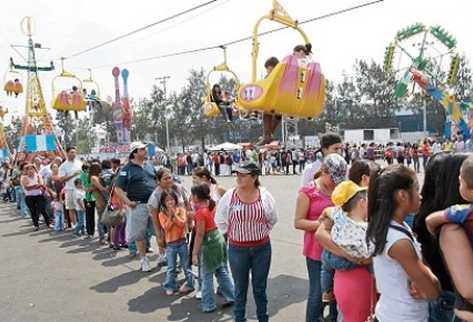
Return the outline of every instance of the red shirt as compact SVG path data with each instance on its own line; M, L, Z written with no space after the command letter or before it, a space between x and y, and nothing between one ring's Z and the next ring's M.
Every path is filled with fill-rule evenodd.
M215 210L214 208L211 212L208 207L202 207L197 210L195 214L195 221L197 225L200 221L204 221L205 225L205 231L206 233L217 228L217 227L214 220L215 214Z

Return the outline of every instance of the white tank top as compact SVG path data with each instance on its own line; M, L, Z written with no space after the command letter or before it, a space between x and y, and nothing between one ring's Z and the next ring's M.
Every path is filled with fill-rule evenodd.
M386 243L383 253L374 257L373 260L377 288L381 295L376 307L375 313L377 318L380 322L428 322L428 302L425 300L419 300L415 299L410 295L409 288L409 277L398 261L390 257L388 252L395 242L402 239L406 239L411 241L419 258L422 258L420 245L416 240L412 241L408 235L390 227L387 234ZM394 221L390 221L392 225L403 227L410 232L414 236L408 225L404 223L402 226Z
M221 197L217 188L218 187L217 184L211 184L210 187L210 197L214 200L217 205L219 201L221 198Z
M42 189L36 189L28 190L24 189L25 195L26 196L36 196L44 194ZM38 175L36 174L33 178L28 176L25 176L26 179L28 183L27 185L29 186L31 185L35 185L39 183Z

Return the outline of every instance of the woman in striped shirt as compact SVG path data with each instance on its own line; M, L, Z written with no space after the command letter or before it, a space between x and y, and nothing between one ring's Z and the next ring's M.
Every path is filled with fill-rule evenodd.
M236 322L246 322L245 313L246 303L250 272L251 271L253 293L257 309L257 317L259 322L264 322L268 321L266 289L271 260L271 247L269 233L277 221L277 217L274 198L267 190L261 187L258 178L260 171L256 164L252 163L235 169L237 175L237 187L226 192L218 204L215 221L221 232L227 235L229 247L228 255L231 269L235 284L235 306L234 313Z

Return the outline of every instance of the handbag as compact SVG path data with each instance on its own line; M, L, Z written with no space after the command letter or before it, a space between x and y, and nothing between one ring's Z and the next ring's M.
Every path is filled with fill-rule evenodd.
M112 195L114 191L114 186L112 186L112 187L109 198L108 199L107 204L101 218L101 223L108 226L115 226L120 225L123 221L126 214L126 209L123 207L116 208L114 209L111 205Z

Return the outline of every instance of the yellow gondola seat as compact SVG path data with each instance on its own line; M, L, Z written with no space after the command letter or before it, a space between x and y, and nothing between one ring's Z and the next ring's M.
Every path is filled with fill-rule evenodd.
M321 71L320 64L309 61L305 58L300 58L293 54L284 58L282 62L278 64L267 78L241 86L238 95L238 101L240 106L248 110L256 110L269 113L283 114L289 116L307 118L314 117L322 113L325 96L325 79Z
M23 93L23 87L19 79L15 79L14 84L13 91L15 94L17 96L22 93Z
M212 94L209 92L207 96L205 98L203 107L204 111L204 115L207 117L212 118L218 117L220 114L220 110L217 105L213 99Z
M4 90L8 96L11 96L13 94L15 85L13 81L11 80L10 80L6 82L4 86Z
M77 112L86 110L86 103L82 95L77 91L73 91L72 93L68 93L66 90L62 90L56 97L53 103L53 108L59 111L67 112L68 111L73 111Z

